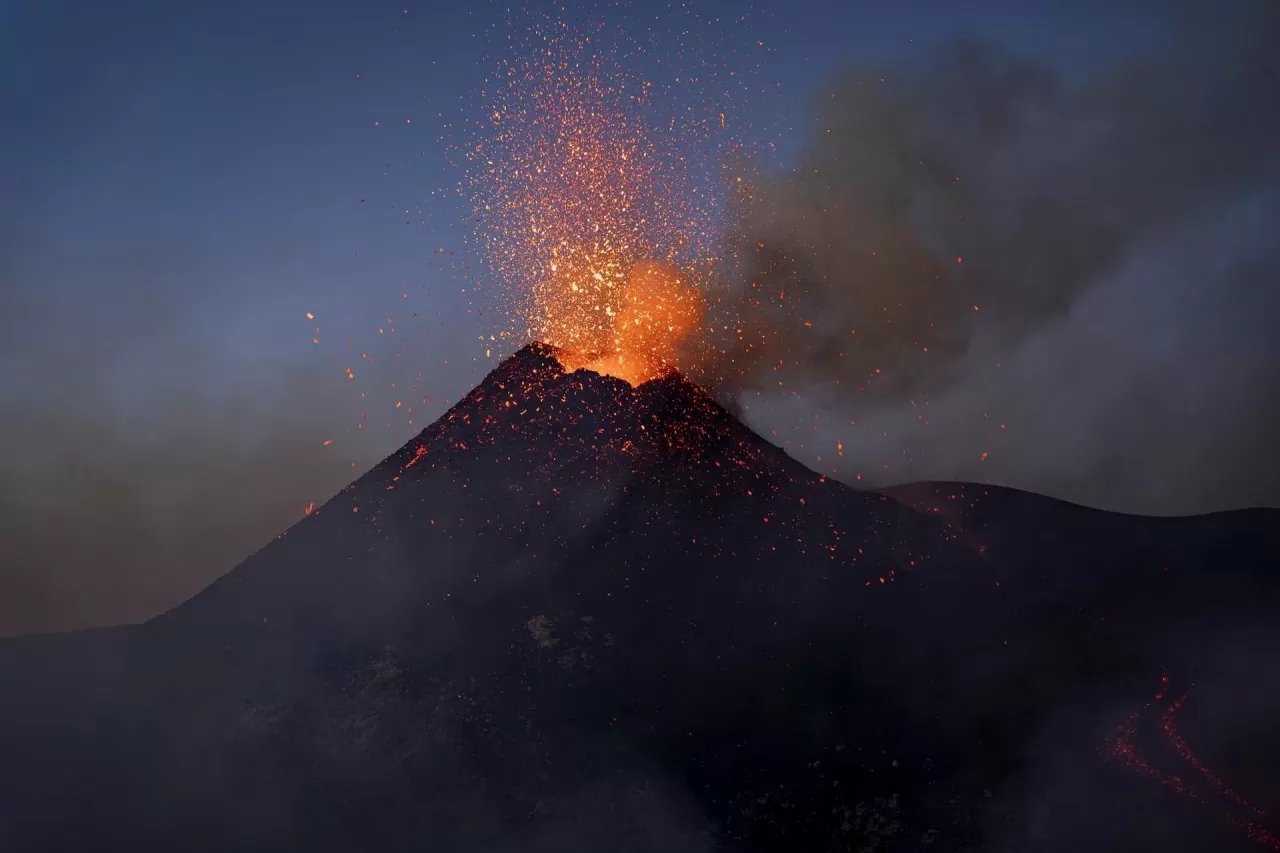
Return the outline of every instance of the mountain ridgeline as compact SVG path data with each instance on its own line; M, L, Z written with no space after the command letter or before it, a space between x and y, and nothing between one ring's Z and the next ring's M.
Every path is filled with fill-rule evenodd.
M920 484L879 493L854 490L813 473L756 435L679 374L638 386L585 371L566 374L550 349L533 344L511 358L417 438L190 601L142 625L0 642L0 848L7 850L248 850L629 851L1214 851L1280 849L1280 626L1280 513L1261 509L1174 520L1111 515L1015 491L965 484Z

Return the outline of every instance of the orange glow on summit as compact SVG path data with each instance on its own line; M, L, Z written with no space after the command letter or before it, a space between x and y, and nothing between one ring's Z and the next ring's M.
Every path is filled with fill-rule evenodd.
M602 258L594 263L553 265L551 276L534 289L534 337L559 349L559 358L566 370L586 369L625 380L636 386L678 367L681 345L698 329L707 307L704 297L685 275L674 267L654 261L638 261L624 271L618 259Z
M674 119L658 133L645 117L654 85L624 70L614 51L560 23L528 31L524 45L499 63L499 75L485 92L487 121L468 157L476 228L490 268L503 291L502 309L511 326L504 335L555 346L565 370L588 369L638 385L680 366L683 351L702 326L707 307L694 270L707 254L702 245L713 232L707 196L687 181L685 160L676 145L684 131Z

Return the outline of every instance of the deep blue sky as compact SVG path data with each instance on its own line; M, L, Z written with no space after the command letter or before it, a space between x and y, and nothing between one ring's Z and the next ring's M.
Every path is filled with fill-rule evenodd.
M3 141L4 236L17 242L18 274L5 287L34 288L67 301L114 286L82 268L139 256L170 256L174 276L161 286L200 309L190 332L208 336L232 358L315 358L300 311L319 314L325 338L359 336L388 315L401 314L400 281L432 287L433 298L416 309L446 312L453 324L470 325L436 248L460 251L467 232L441 136L456 129L491 62L505 6L499 4L11 2L5 16L2 66L11 120ZM749 10L745 33L768 41L761 80L780 83L782 98L760 100L753 119L785 151L796 142L807 95L835 61L848 56L892 57L955 35L981 35L1078 71L1154 39L1162 25L1139 14L1100 16L1105 5L922 1L907 3L789 3ZM693 4L704 17L741 15L741 3ZM664 3L631 5L629 16L675 18Z
M0 398L0 626L0 633L143 618L197 590L440 414L491 367L476 339L494 326L472 304L478 262L448 145L458 141L507 34L505 5L344 2L129 2L0 0ZM783 171L804 149L809 103L835 66L850 59L911 63L956 38L980 38L1053 67L1067 82L1091 80L1119 60L1158 48L1194 4L1139 0L839 2L637 4L596 10L651 38L656 55L677 55L681 31L703 20L702 40L724 54L762 40L766 46L748 64L763 92L740 108L753 143L775 142ZM1266 241L1277 198L1239 199L1254 174L1245 168L1207 169L1234 207L1190 202L1165 233L1131 229L1138 248L1090 276L1147 282L1084 311L1041 347L1066 377L1079 376L1076 332L1128 305L1107 345L1137 366L1104 397L1044 400L981 374L977 396L958 404L953 461L906 469L928 477L991 477L1013 485L1076 496L1115 458L1139 459L1145 472L1186 451L1180 437L1150 452L1167 399L1101 453L1096 416L1148 378L1138 368L1176 378L1185 367L1151 351L1130 360L1127 341L1175 340L1212 299L1192 287L1155 334L1132 332L1127 318L1153 316L1140 300L1221 253L1224 243L1196 222L1228 222L1242 257ZM782 430L813 422L808 409L776 414L781 440L804 461L844 437L847 465L879 471L917 452L897 438L918 427L917 412L894 412L861 448L846 434L821 434L817 451ZM1177 91L1151 109L1156 122L1123 123L1147 104L1141 80L1133 111L1102 99L1069 107L1089 117L1096 106L1139 145L1159 145L1161 121L1186 130ZM1004 171L989 163L993 197L1026 195L1019 181L1072 143L1031 135L1008 150L1023 158ZM988 439L989 398L1023 406L1019 451L993 452L990 468L973 468ZM1223 131L1253 140L1229 150L1237 158L1271 150L1276 125L1251 121L1254 100L1229 102ZM1196 140L1149 171L1165 186L1214 157L1211 140ZM1205 503L1158 504L1173 489L1117 473L1131 488L1127 508L1176 512ZM1270 480L1233 493L1234 470L1220 475L1210 507L1270 498ZM1049 471L1039 427L1072 418L1071 449ZM1227 341L1239 315L1259 317L1246 288L1212 338ZM1237 422L1222 403L1204 442L1232 434ZM1239 374L1232 394L1255 398L1253 374ZM1213 48L1211 71L1235 53L1226 41ZM1106 151L1079 174L1106 176ZM1129 149L1117 182L1145 159ZM1016 374L1031 383L1040 364L1032 357ZM1269 419L1240 420L1262 436ZM1218 395L1212 370L1195 379ZM1001 254L999 229L987 241Z
M17 2L5 5L0 65L11 131L0 137L4 297L55 315L22 327L0 356L18 367L3 379L36 396L75 397L81 390L41 373L50 359L105 346L113 359L107 403L155 409L147 395L157 382L186 383L213 397L274 375L285 363L328 364L338 381L349 364L341 345L370 349L391 316L404 343L412 328L415 364L439 410L487 370L474 341L487 327L468 306L475 259L467 251L468 220L455 191L461 176L447 159L448 134L460 132L505 37L505 5L336 2ZM631 4L626 17L652 23L659 50L676 51L676 33L694 18L726 20L709 38L730 44L764 40L758 79L770 91L748 107L759 141L773 141L784 159L799 145L808 97L834 64L847 58L910 56L956 36L980 36L1041 57L1075 75L1159 39L1167 23L1136 11L1102 14L1108 3L802 3L777 4ZM201 351L200 369L169 357L176 345ZM350 427L350 412L317 412L332 431ZM317 314L321 345L313 348L305 310Z

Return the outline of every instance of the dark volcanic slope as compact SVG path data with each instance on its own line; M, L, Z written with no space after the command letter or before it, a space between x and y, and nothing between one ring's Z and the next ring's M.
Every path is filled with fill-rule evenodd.
M749 431L677 376L635 389L591 373L564 374L546 351L531 346L504 364L432 428L186 605L140 626L0 644L0 849L578 851L1258 850L1276 846L1270 806L1280 806L1280 689L1277 685L1277 514L1269 511L1163 521L1102 514L1019 493L958 485L918 486L879 496L822 480Z

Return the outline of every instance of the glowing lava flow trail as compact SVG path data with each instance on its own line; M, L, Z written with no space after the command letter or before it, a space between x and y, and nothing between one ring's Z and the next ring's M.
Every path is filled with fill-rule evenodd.
M1220 816L1245 832L1250 839L1273 851L1280 851L1280 836L1263 826L1258 820L1267 818L1264 811L1248 802L1200 760L1177 730L1176 717L1189 696L1189 689L1175 701L1167 703L1171 678L1165 672L1161 677L1160 688L1152 698L1117 727L1106 749L1109 756L1135 771L1182 795L1210 808L1215 806L1209 795L1181 776L1159 769L1139 753L1134 743L1140 723L1155 706L1165 706L1160 716L1159 731L1163 741L1181 760L1203 778L1215 794L1236 803L1236 811L1224 804L1215 809ZM1238 811L1247 812L1249 817L1242 816Z

